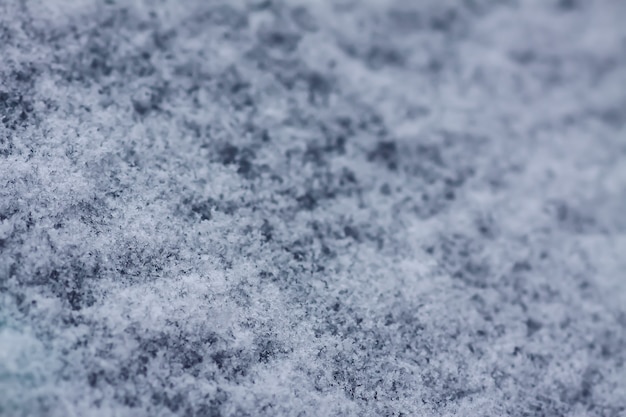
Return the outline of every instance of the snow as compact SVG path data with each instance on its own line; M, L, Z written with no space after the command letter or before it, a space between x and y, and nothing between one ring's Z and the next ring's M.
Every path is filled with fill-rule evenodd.
M619 0L315 1L25 1L0 1L0 416L310 416L621 415L626 409L626 117L626 3Z

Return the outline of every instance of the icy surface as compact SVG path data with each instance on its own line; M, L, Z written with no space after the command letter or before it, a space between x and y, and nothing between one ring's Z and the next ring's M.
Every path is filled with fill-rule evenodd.
M128 1L0 0L0 413L1 417L169 416L623 416L626 411L626 4L623 0L307 1Z

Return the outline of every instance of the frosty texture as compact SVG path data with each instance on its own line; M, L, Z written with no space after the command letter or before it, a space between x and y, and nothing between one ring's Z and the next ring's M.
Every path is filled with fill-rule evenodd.
M626 411L626 4L623 0L309 1L130 1L0 0L0 415L4 417L319 416L619 416Z

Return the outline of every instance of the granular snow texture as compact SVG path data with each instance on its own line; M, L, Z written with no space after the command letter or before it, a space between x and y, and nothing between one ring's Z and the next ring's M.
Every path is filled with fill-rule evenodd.
M626 3L622 0L523 0L131 1L0 0L0 413L1 417L323 416L625 416L626 407Z

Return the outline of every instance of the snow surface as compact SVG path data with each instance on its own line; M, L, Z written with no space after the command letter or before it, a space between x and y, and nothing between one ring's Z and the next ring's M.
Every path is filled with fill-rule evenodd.
M626 409L626 5L623 0L523 0L135 1L0 0L0 416L41 416L624 416Z

